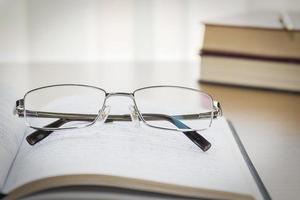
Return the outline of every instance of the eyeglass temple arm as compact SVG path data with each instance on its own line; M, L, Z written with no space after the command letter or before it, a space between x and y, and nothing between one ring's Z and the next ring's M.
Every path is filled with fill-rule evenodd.
M93 121L97 115L74 114L64 113L52 113L46 112L30 111L26 110L26 115L33 117L53 117L58 118L56 117L61 117L61 118L45 126L44 128L55 128L59 127L68 122L77 120L84 121ZM162 118L174 124L177 128L184 129L188 129L190 128L176 118L185 119L193 119L206 118L211 117L212 113L208 111L208 113L195 114L187 115L177 115L171 116L159 114L143 114L143 118L149 118L146 120L159 120ZM184 134L200 148L204 151L206 151L210 148L211 144L203 137L195 131L183 131ZM33 145L42 140L54 131L37 130L31 134L26 138L29 144ZM119 121L127 121L131 120L130 115L109 115L106 122ZM213 118L215 118L222 115L222 111L219 102L214 101L214 105L216 110L213 114ZM24 103L18 100L16 105L15 114L20 116L24 116L24 109L20 108L20 103Z
M49 136L53 131L37 130L35 131L26 137L27 142L31 145L33 145L39 142ZM46 128L54 128L59 127L70 121L65 119L61 118L43 127Z
M79 120L83 121L85 120L90 121L95 119L97 115L91 114L76 114L66 113L46 112L36 111L26 110L26 115L30 117L34 117L55 118L65 118L71 120ZM175 115L172 115L173 118L180 119L196 119L207 118L211 118L211 114L214 119L220 116L222 116L222 111L220 103L216 101L213 102L214 111L212 112L207 112L196 114ZM24 101L25 100L21 99L16 101L16 106L14 110L14 114L20 116L18 117L23 117L24 115ZM132 119L126 117L124 118L125 115L110 115L110 117L115 119L115 121L118 120L123 120L127 121ZM159 118L157 119L153 118L150 120L159 120Z
M195 131L183 131L184 134L194 143L201 149L204 151L206 151L211 147L211 143L205 139L205 138ZM185 129L189 129L189 127L174 117L160 114L142 114L145 119L147 120L151 119L150 120L155 118L155 120L163 119L168 121L175 125L178 128ZM33 145L44 139L50 135L53 131L37 130L32 133L26 137L27 142L32 145ZM68 122L72 121L74 120L65 119L61 118L45 126L44 128L55 128L59 127ZM106 121L107 122L120 121L120 119L123 121L127 121L131 120L130 115L123 115L119 116L113 115L108 117Z
M201 135L196 131L182 131L182 133L186 136L202 150L205 152L206 151L211 147L211 143L207 140ZM181 129L190 129L190 128L175 117L161 114L142 114L143 118L147 120L150 120L154 117L155 118L163 119L170 122L178 128Z

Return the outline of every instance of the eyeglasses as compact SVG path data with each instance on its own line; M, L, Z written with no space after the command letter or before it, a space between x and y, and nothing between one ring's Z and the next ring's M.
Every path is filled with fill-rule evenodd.
M59 130L81 128L93 125L98 121L106 123L117 121L131 121L142 122L150 127L181 132L205 152L211 147L211 143L198 133L210 127L214 119L222 115L220 103L216 101L207 93L194 89L185 87L164 85L160 86L153 86L140 88L131 93L115 92L117 93L108 93L104 89L89 85L73 84L60 84L42 87L31 90L26 93L23 98L16 101L15 114L25 119L25 124L36 130L25 138L30 145L34 145L47 137L54 131ZM129 97L133 103L130 107L130 114L124 114L110 115L110 110L109 99L115 96ZM120 107L118 102L116 107Z

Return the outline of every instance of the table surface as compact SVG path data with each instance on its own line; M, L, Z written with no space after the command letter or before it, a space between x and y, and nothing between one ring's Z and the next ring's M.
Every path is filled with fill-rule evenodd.
M300 194L300 175L299 171L300 165L300 95L291 93L259 90L206 84L199 84L197 81L200 75L198 63L175 62L147 63L140 63L135 63L0 63L0 84L6 84L14 87L21 98L27 90L45 85L63 83L73 83L90 84L104 88L108 91L129 92L137 88L150 85L166 84L187 86L200 89L209 93L217 100L221 102L225 116L232 121L251 159L273 199L296 199Z

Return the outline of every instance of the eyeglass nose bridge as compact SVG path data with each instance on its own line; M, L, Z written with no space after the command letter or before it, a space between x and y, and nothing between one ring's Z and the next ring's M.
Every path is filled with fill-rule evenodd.
M110 97L118 96L125 97L129 97L133 102L135 107L136 107L136 103L134 98L134 94L133 93L119 92L114 92L110 93L106 93L105 99L103 104L102 111L105 106L107 101Z
M136 103L134 98L134 94L133 93L119 92L113 92L111 93L106 93L106 95L103 106L105 106L107 100L111 97L118 96L129 97L133 102L136 109L137 109Z
M133 93L119 92L114 92L110 93L106 93L106 98L108 98L114 96L126 96L132 98L133 98Z
M115 93L106 93L106 95L102 109L99 112L99 119L101 119L104 123L108 117L110 110L111 107L107 105L106 104L107 100L111 97L117 96L128 97L133 101L133 105L130 105L129 108L131 121L132 121L135 127L139 127L140 125L140 120L142 120L141 114L139 112L137 108L133 93L117 92L113 92Z
M103 105L103 106L101 110L103 111L104 107L105 108L107 100L111 97L117 96L128 97L133 101L135 109L137 110L136 101L135 103L134 95L133 93L117 92L113 92L115 93L106 93L105 99Z

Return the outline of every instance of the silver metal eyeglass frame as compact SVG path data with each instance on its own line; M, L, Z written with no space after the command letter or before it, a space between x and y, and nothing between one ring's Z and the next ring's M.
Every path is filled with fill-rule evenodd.
M219 102L213 100L212 96L206 93L196 89L186 87L169 85L163 85L143 87L135 90L131 93L118 92L108 93L104 89L90 85L76 84L55 84L57 85L52 85L36 88L26 92L23 98L16 101L16 105L14 112L17 116L26 118L27 116L31 117L52 118L59 118L59 120L53 122L43 127L39 127L31 126L25 118L25 123L30 127L37 130L26 137L29 144L33 145L42 140L55 130L81 128L91 126L101 119L106 123L116 121L132 121L132 115L109 115L105 116L106 100L113 96L122 96L129 97L133 102L134 111L135 117L149 127L167 130L178 131L182 132L198 146L204 151L208 150L211 145L207 140L200 135L197 131L202 131L208 129L192 129L183 123L178 119L189 119L210 118L209 128L214 119L222 115L222 110ZM25 105L26 96L34 91L54 87L59 87L61 86L75 86L92 88L99 90L105 94L105 97L102 106L97 115L88 114L58 113L26 110ZM171 116L163 114L145 113L141 113L135 99L135 93L142 90L157 88L163 88L161 87L170 88L178 88L202 93L207 96L212 100L212 108L211 112L193 114L183 115L177 115ZM177 128L168 128L151 125L146 121L157 120L163 120L161 119L168 121L173 124ZM59 127L71 121L90 121L92 122L82 127Z

